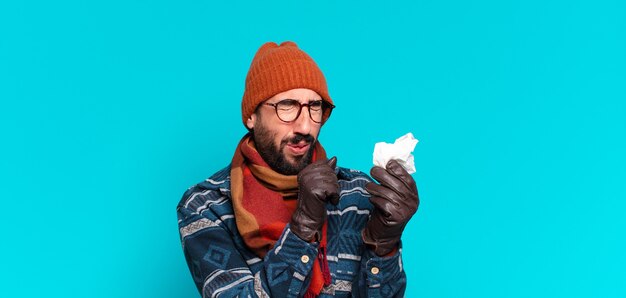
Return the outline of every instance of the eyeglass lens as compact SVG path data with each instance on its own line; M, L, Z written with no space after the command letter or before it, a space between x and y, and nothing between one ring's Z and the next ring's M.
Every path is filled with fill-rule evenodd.
M277 116L283 121L290 122L296 120L299 116L304 105L308 107L310 117L314 122L318 123L322 122L325 113L323 105L323 101L312 101L307 104L302 104L296 100L287 99L281 101L276 104L276 108Z

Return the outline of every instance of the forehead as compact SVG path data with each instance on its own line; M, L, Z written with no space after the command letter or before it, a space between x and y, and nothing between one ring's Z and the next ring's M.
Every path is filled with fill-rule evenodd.
M322 99L320 95L314 91L309 89L301 88L291 89L284 92L279 93L268 99L268 101L288 99L295 99L301 102L305 102L309 100L320 100Z

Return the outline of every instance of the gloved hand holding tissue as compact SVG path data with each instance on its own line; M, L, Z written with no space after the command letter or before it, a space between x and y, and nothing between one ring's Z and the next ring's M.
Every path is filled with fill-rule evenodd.
M375 166L379 166L383 168L386 168L388 162L393 159L397 160L408 173L412 174L416 172L414 161L414 156L411 154L419 141L410 132L395 140L394 144L391 144L383 142L379 142L375 144L373 156L373 162Z
M409 220L417 211L419 204L419 197L416 182L410 174L415 173L414 157L411 153L418 142L410 132L396 140L394 144L389 144L382 142L375 144L373 160L374 164L369 174L376 180L366 184L365 189L370 195L369 199L374 207L367 224L362 233L363 242L379 256L386 256L397 250L404 229Z

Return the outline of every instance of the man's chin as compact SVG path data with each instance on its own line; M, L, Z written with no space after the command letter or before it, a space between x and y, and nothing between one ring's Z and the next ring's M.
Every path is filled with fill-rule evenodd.
M304 156L299 156L299 158L291 157L293 156L287 156L285 160L292 168L299 169L302 163Z
M304 154L295 154L291 152L286 146L280 149L280 158L276 159L277 162L269 165L280 173L287 175L296 175L307 166L311 163L313 152L312 148Z
M307 153L303 155L294 156L292 155L283 155L284 157L284 161L293 169L297 170L298 172L300 171L310 163L310 161L306 162L307 157Z

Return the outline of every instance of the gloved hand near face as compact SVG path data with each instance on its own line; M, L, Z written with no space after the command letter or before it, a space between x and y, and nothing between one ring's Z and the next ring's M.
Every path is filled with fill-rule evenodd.
M399 242L403 231L406 225L410 219L417 210L419 203L418 193L415 181L407 171L395 160L390 160L385 168L374 166L370 172L371 176L381 184L367 183L366 190L371 194L370 201L375 207L366 226L362 233L363 240L378 256L383 256L393 251Z
M311 164L304 168L298 175L298 180L299 190L297 207L291 218L290 225L292 232L305 241L319 241L321 236L322 228L327 216L325 206L328 201L336 205L339 200L339 190L338 179L335 170L337 159L334 157L327 161L319 161Z

